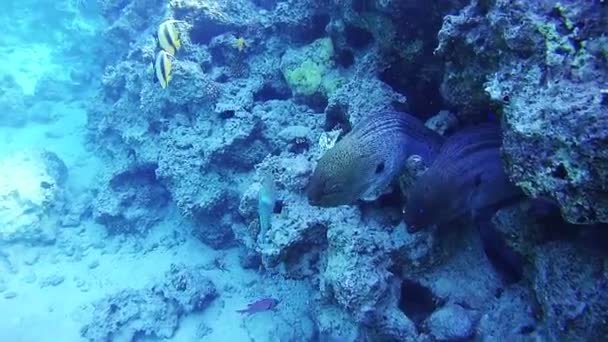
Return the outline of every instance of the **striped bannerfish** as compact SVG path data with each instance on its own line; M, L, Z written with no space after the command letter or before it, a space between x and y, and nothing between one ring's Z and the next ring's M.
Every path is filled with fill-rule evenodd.
M167 87L171 79L171 62L169 58L169 54L163 50L162 50L157 53L154 65L155 74L158 81L163 89Z
M161 48L169 54L174 56L177 50L181 47L181 43L179 35L176 29L174 24L182 21L170 19L161 23L158 28L157 35L158 42Z

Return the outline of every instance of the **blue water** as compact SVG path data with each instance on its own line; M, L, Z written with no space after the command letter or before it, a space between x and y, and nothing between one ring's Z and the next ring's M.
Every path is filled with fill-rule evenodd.
M306 190L318 160L364 117L390 111L408 112L446 137L462 126L506 122L499 101L485 101L471 112L450 102L440 74L448 70L436 52L437 36L445 16L467 8L468 0L439 5L384 1L162 0L4 0L0 16L0 81L0 341L219 341L582 341L607 339L605 234L573 227L551 205L540 215L525 201L503 206L493 218L522 256L523 275L507 281L487 248L504 248L504 241L488 243L471 220L451 222L448 230L408 231L402 218L403 195L399 189L416 180L394 180L389 189L376 189L377 196L330 208L312 206ZM159 72L158 28L167 19L182 43L172 56L164 56L171 69ZM455 84L466 94L473 82L466 78ZM502 102L517 101L516 95L502 96ZM376 176L384 171L385 163L374 167ZM541 12L553 21L555 12ZM355 174L365 174L363 162ZM407 162L420 163L419 155Z

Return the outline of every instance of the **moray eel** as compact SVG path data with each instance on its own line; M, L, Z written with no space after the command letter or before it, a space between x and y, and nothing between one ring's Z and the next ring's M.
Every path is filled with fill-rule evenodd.
M460 217L466 216L473 218L478 228L486 254L493 265L512 283L522 277L523 265L521 257L509 247L500 232L496 230L491 221L493 215L500 207L524 198L521 190L511 183L505 171L500 153L502 138L500 128L496 125L488 124L464 129L448 138L434 161L408 191L406 204L404 210L404 220L410 232L414 232L422 228L448 223Z
M364 198L376 195L387 187L402 169L407 158L413 155L419 155L428 166L436 156L443 141L442 137L428 128L416 118L408 114L397 112L381 112L364 119L322 156L317 165L310 179L307 191L307 196L310 204L322 207L331 207L351 204L360 198Z
M404 218L410 231L415 231L419 229L449 222L466 214L474 214L484 209L521 196L520 190L510 182L504 168L500 154L501 140L501 135L499 127L494 125L482 125L465 129L448 138L436 158L427 171L423 173L408 191L407 200L404 211Z

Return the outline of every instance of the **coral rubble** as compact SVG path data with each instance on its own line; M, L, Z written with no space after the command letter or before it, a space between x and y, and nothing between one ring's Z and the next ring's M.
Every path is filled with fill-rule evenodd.
M203 310L217 295L214 284L200 273L196 268L188 268L182 265L172 265L170 270L165 275L166 279L158 284L140 290L132 289L125 289L104 298L93 304L93 310L90 323L85 324L81 331L82 336L90 341L104 341L118 339L130 341L142 336L147 336L159 338L169 338L173 336L179 324L180 318L189 313Z

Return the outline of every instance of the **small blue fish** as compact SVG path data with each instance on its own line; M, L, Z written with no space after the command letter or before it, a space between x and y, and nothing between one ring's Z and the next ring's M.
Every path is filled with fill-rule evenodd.
M260 225L260 231L258 236L263 237L266 233L270 227L271 223L271 216L273 212L276 199L276 193L273 180L270 174L266 174L262 182L262 186L258 194L258 213Z

